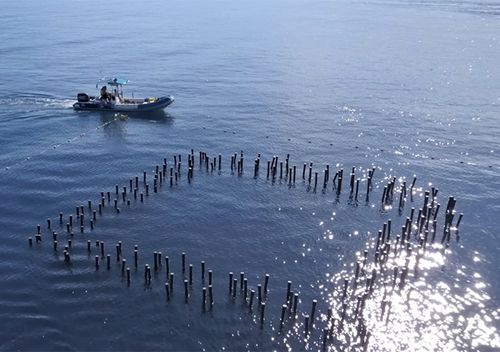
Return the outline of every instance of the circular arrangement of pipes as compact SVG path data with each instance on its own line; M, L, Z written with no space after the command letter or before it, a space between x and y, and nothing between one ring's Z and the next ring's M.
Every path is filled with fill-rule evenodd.
M101 191L96 202L88 199L87 204L75 206L75 214L59 213L55 219L47 219L46 230L37 224L35 236L28 238L29 247L40 246L51 237L53 251L58 251L63 244L64 265L73 265L71 257L75 251L86 252L96 270L116 270L128 285L137 284L151 286L153 279L164 281L164 297L167 302L179 301L176 295L181 295L183 303L198 304L203 312L214 309L218 301L240 301L263 330L266 326L266 305L270 294L282 296L278 325L280 331L300 321L306 341L313 329L322 331L322 348L347 344L352 348L366 349L370 342L371 331L366 327L363 312L368 301L375 298L379 307L379 320L389 319L391 308L391 297L401 291L419 275L419 262L430 250L443 250L449 245L452 234L457 234L463 214L457 215L455 198L450 196L442 214L443 222L438 226L438 217L441 206L438 200L438 189L433 187L425 192L421 207L410 207L408 217L403 216L406 204L415 202L416 176L410 184L397 181L396 177L390 178L379 196L381 208L397 206L402 222L399 228L390 220L384 223L373 242L357 259L353 271L344 277L332 302L328 302L325 312L320 312L316 298L306 305L291 280L280 282L265 272L262 282L251 282L244 272L215 273L202 258L189 258L186 252L166 255L160 251L142 253L137 244L127 245L119 241L113 245L100 240L93 240L77 237L76 233L91 233L107 212L120 213L131 207L131 203L146 202L149 197L167 188L175 187L184 180L191 183L197 172L212 174L222 172L223 160L221 153L211 157L205 151L199 151L197 163L193 149L182 164L182 155L174 155L171 163L165 158L161 165L155 165L151 175L146 172L129 180L125 186L115 185L113 191ZM274 156L263 163L266 172L261 171L261 153L247 166L243 151L230 156L228 167L233 174L243 178L252 166L251 176L256 179L264 177L273 184L278 181L292 187L303 185L310 191L332 192L338 202L343 189L347 189L350 205L357 206L363 200L368 204L375 190L373 184L376 168L369 169L365 178L357 177L355 167L347 174L344 169L332 170L329 164L319 170L313 169L313 163L293 164L288 154L284 159ZM227 297L214 297L214 285L226 287ZM340 338L346 328L356 339L347 342ZM171 263L174 259L181 261L181 271L174 273ZM373 297L376 286L380 289L381 297ZM59 233L66 236L65 242L60 242ZM201 289L195 289L195 281L199 281Z

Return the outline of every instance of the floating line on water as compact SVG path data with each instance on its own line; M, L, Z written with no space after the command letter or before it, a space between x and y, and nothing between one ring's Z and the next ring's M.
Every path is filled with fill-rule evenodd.
M111 120L97 126L97 127L93 128L81 133L77 136L67 139L66 142L62 143L55 144L50 147L46 148L35 154L28 156L24 157L24 159L20 160L9 165L4 167L0 168L0 171L7 172L13 168L32 160L32 159L43 155L51 151L78 140L83 138L91 133L89 132L97 131L101 129L105 128L112 123L120 119L124 119L122 115L115 114L115 117Z

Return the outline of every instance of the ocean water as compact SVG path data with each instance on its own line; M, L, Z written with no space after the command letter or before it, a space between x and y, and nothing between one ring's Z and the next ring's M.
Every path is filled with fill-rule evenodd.
M307 0L245 1L53 1L3 1L0 16L0 273L0 345L2 350L256 350L493 351L500 348L499 222L500 204L500 67L500 5L494 1L311 1ZM120 75L132 80L126 91L135 96L175 95L176 101L162 113L138 115L74 112L71 107L78 92L94 93L98 77ZM419 249L415 226L411 238L413 255L391 256L386 263L373 264L378 231L391 220L394 239L415 207L415 216L432 187L439 189L436 240ZM239 286L240 271L245 273L250 291L270 276L263 323L256 296L251 311ZM156 193L153 189L154 168L167 160L167 171L181 154L180 178L170 187L168 175ZM282 163L287 157L297 168L296 181L290 184L277 168L276 178L266 176L267 162L277 155ZM464 214L458 229L452 229L449 240L441 241L447 201L451 195L457 200L454 226L460 213ZM139 176L139 192L145 192L141 177L146 170L150 189L143 202L128 192L129 206L114 189L129 187L129 180ZM363 281L374 267L378 275L372 291L365 290L365 280L354 287L355 264L369 248L368 267L362 266ZM153 250L168 256L175 283L168 302L165 291L166 264L154 271ZM279 323L289 280L299 297L297 312ZM208 287L208 270L201 281L201 260L213 273L214 306L202 308L202 287ZM101 192L112 193L92 230L87 200L96 211ZM85 210L83 234L75 223L70 236L65 225L82 204ZM122 241L122 256L132 271L129 284L115 255L117 242ZM221 170L199 163L199 151L222 160ZM409 267L408 283L392 285L391 272ZM361 184L357 201L348 189L352 167ZM393 201L381 204L383 189L396 176ZM244 153L243 174L230 168L231 155ZM315 299L318 303L313 323L305 334L305 321ZM193 280L186 303L183 282L193 264ZM192 181L187 181L187 161L192 149L195 160ZM94 241L104 241L104 253L112 256L109 270ZM332 180L339 169L345 170L340 195ZM228 272L239 282L235 298L229 293ZM312 181L302 179L302 166L313 162ZM407 183L408 195L401 209L398 202L403 182ZM40 223L43 242L28 246L28 236L34 239ZM144 281L144 264L153 266L151 284ZM369 200L366 196L368 171L374 169ZM331 172L327 187L323 189L323 171L328 164ZM341 298L344 279L349 278L348 299ZM69 238L71 262L65 262L63 251ZM260 153L260 172L254 177L254 161ZM133 245L138 245L139 263L134 267ZM52 230L58 233L58 250L53 249ZM323 329L333 330L323 346ZM182 272L182 252L186 253L186 270ZM94 263L96 254L101 258L98 271ZM318 185L314 188L314 172L318 172ZM120 213L112 206L116 197ZM415 188L408 189L416 175Z

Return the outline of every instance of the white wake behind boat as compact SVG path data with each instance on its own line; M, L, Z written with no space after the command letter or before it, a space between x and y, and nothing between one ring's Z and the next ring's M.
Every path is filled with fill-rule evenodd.
M161 97L140 98L134 98L124 97L123 88L129 81L121 78L112 78L110 79L100 80L96 86L97 89L100 83L105 82L101 89L99 96L91 96L85 93L78 93L77 100L73 105L74 110L99 111L135 112L142 112L155 111L163 109L170 105L174 101L174 97L170 95ZM110 87L109 92L107 87Z

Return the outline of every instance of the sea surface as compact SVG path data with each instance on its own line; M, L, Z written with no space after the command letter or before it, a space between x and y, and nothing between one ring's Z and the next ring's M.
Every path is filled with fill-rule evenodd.
M1 1L0 20L0 351L97 351L152 350L227 351L298 350L439 351L498 351L500 347L500 4L496 1L426 1L384 0L348 1L279 0L69 1ZM371 264L378 231L391 220L394 235L401 232L413 206L416 213L433 187L439 190L433 206L440 202L435 243L418 248L418 235L412 234L412 247L420 261L392 259L376 268L377 280L368 295L364 280L354 287L355 264L370 249L368 260ZM98 78L118 75L131 80L125 91L137 98L173 94L176 102L162 113L122 115L72 110L77 92L95 93ZM269 277L263 322L256 292L251 311L240 287L240 271L248 280L248 295ZM296 180L291 182L277 169L274 179L266 175L267 162L278 156L283 166L289 153L289 167L296 166ZM181 167L177 182L166 177L154 192L153 180L156 164L161 171L165 158L169 167ZM155 271L153 250L169 257L170 271L174 273L173 289L167 301L165 262ZM279 322L289 280L299 299L295 315L288 306L283 324ZM442 241L446 206L450 195L457 200L450 236ZM101 192L111 193L91 230L88 199L96 212ZM213 306L202 304L202 287L208 287L208 269L213 272ZM391 286L390 272L409 267L408 282ZM395 178L394 199L382 204L383 189ZM193 264L193 282L186 302L183 279L188 279L188 265ZM350 191L351 167L360 183L358 200ZM231 156L244 157L243 173L231 169ZM80 232L75 209L84 206L84 233ZM343 309L342 287L346 277L349 281L347 308ZM235 298L229 291L229 271L238 280ZM306 315L311 315L313 300L317 300L315 316L305 333ZM128 180L139 178L137 199L132 195ZM334 176L341 169L345 170L340 195ZM188 154L194 154L193 178L188 180ZM404 181L409 192L401 208L398 203ZM152 281L144 282L145 263L151 265ZM70 239L70 262L64 262L63 250ZM122 270L122 258L131 271L129 284ZM331 171L326 189L322 185L326 164ZM144 194L143 171L148 175L149 195ZM374 170L369 198L366 189L370 170ZM255 177L253 164L260 153L260 169ZM71 214L75 224L69 234L65 228ZM209 163L199 163L200 151L208 155ZM134 245L138 246L138 268L134 268ZM122 255L116 260L117 242L122 242ZM42 242L34 242L39 223ZM332 330L324 344L323 329ZM121 196L125 186L130 206ZM57 233L57 251L53 243L53 230ZM201 260L207 263L202 281ZM108 252L111 257L110 269L105 266ZM103 254L95 242L104 242ZM313 165L310 182L308 176L310 161ZM361 275L372 275L364 266ZM459 213L464 216L456 229ZM182 252L186 261L182 271Z

